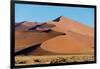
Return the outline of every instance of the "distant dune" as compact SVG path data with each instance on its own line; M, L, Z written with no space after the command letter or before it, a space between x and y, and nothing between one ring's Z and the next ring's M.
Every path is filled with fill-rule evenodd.
M15 53L19 52L19 53L23 54L34 55L43 55L60 54L72 54L72 53L76 54L81 53L79 54L84 53L93 53L94 43L94 32L93 28L87 26L80 23L67 18L62 16L58 17L58 18L51 21L49 21L44 23L30 22L25 21L20 23L17 23L15 26ZM31 50L33 51L27 51L23 53L20 53L26 50L25 49L29 50L27 49L32 48ZM37 48L33 49L37 44L40 44Z
M22 21L24 22L16 23L15 28L15 30L26 30L39 24L36 24L38 23L32 22Z

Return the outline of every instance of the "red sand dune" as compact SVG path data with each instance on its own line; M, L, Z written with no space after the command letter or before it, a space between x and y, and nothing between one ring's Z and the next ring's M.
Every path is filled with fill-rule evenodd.
M29 47L34 46L43 42L56 36L62 35L65 33L55 32L56 31L43 32L33 31L35 32L30 31L18 30L15 32L15 50L16 52L24 49Z
M38 25L38 23L32 22L22 21L24 22L16 23L15 28L15 30L26 30L37 25Z
M53 30L66 33L66 35L56 37L52 39L46 41L41 45L41 49L42 48L47 51L50 51L56 53L85 53L92 52L93 50L94 42L93 38L94 40L93 35L93 29L89 27L84 25L77 22L64 17L59 17L55 22L55 20L48 23L51 23L57 25L51 29L53 29Z
M16 30L15 35L15 51L19 51L26 48L33 46L35 45L33 44L37 44L41 43L41 45L37 48L34 50L30 52L25 52L28 53L30 55L37 55L35 54L39 55L42 54L40 55L57 54L69 54L76 53L74 54L81 53L93 53L94 41L94 30L91 28L78 22L72 20L64 17L62 16L52 21L48 21L47 23L39 24L35 23L33 26L33 24L25 25L28 24L24 22L23 25L24 23L25 28L22 28L23 26L22 27L21 25L21 30ZM34 29L36 31L30 31ZM20 29L20 27L17 28ZM27 29L29 30L26 30Z
M46 41L41 45L41 48L47 51L53 52L56 53L89 53L93 51L92 45L93 45L92 41L93 42L90 37L83 37L85 36L81 37L83 36L79 34L77 36L75 33L73 37L73 34L68 35L70 34L66 35L64 35L53 38ZM74 37L75 36L77 37Z
M51 28L56 31L63 32L67 33L67 31L71 31L79 33L87 36L87 35L92 36L93 36L94 32L93 29L87 26L75 21L68 18L66 18L62 16L61 15L58 19L58 21L55 21L47 22L51 24L51 23L56 25L56 27Z

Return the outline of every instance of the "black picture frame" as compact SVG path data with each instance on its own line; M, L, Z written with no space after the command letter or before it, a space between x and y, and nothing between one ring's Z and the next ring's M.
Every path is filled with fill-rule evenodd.
M10 57L11 62L10 66L12 69L15 68L23 68L36 67L52 66L68 65L72 65L83 64L87 64L96 63L96 55L97 57L96 52L96 26L97 28L96 23L96 6L94 5L87 5L75 4L71 4L57 3L41 2L31 1L14 1L12 0L11 3L11 14L10 12L11 16L11 32L10 30L11 34L10 36L11 38L10 43L11 41L11 46L10 50L11 58ZM79 62L69 63L55 64L49 64L35 65L31 65L19 66L15 66L15 60L14 62L15 58L15 53L14 52L15 46L14 48L15 44L15 35L14 37L15 33L14 34L15 30L15 23L14 25L15 19L15 3L22 4L30 4L43 5L59 6L63 6L67 7L65 6L76 7L90 8L94 8L94 18L95 16L94 21L94 47L95 45L94 50L95 48L94 54L95 60L94 61L86 62Z

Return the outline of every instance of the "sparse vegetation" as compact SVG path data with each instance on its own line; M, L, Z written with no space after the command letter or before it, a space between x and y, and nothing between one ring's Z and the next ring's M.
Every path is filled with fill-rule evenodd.
M15 61L16 65L25 64L54 64L65 63L78 62L83 62L94 61L94 56L92 55L55 55L53 56L17 56L15 57Z
M50 64L55 64L62 63L66 63L66 59L61 57L56 58L58 59L54 59L50 61Z
M40 62L40 60L39 59L35 59L34 62Z
M17 64L26 64L28 62L24 60L20 61L22 60L18 60L14 62Z

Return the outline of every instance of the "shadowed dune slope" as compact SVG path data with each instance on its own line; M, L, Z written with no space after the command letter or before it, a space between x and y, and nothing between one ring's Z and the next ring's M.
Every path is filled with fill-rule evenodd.
M15 28L15 30L26 30L32 27L36 27L34 26L39 25L35 22L31 22L23 21L24 22L16 23Z
M48 51L43 50L40 46L40 44L37 45L33 46L32 46L24 49L17 52L16 51L16 55L34 55L38 56L39 54L39 56L48 55L56 55L60 53L55 53Z
M50 30L52 31L46 32L42 32L34 31L36 32L28 31L20 30L19 32L19 30L15 32L15 51L19 51L23 49L34 45L39 44L43 42L56 36L63 35L65 34L63 33L57 32Z

